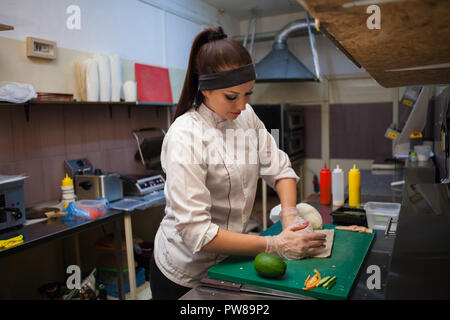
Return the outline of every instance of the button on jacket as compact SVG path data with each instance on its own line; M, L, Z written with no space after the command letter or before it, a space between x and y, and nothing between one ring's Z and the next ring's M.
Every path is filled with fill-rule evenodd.
M256 115L250 105L234 120L225 120L202 103L197 109L193 108L177 118L170 127L164 139L161 152L161 165L167 177L164 192L166 201L165 214L155 237L155 262L163 274L175 283L189 287L197 285L200 279L206 276L207 269L222 260L226 256L201 251L201 248L212 240L220 228L244 234L252 211L259 175L273 188L276 181L282 178L294 178L297 183L299 178L293 170L287 154L278 148L274 137L265 129L264 125Z

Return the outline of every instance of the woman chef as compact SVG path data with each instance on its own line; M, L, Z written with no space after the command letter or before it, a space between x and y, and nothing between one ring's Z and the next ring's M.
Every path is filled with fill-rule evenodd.
M296 231L312 230L308 223L297 216L296 201L296 184L299 179L291 167L288 156L278 148L274 138L266 129L248 103L256 77L251 57L245 48L235 40L228 38L220 26L216 29L207 29L199 33L193 43L183 89L172 124L165 137L161 153L161 165L166 174L165 197L166 201L165 214L155 237L154 250L150 268L150 281L153 299L177 299L199 283L200 279L206 276L206 270L229 255L241 255L254 256L262 252L274 253L285 259L299 259L307 255L316 253L324 248L325 235L317 233ZM283 230L278 236L262 236L244 234L253 207L259 175L278 193L282 208L281 218Z

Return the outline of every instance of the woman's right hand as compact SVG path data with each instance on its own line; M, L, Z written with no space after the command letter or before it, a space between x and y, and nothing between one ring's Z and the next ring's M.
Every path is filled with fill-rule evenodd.
M314 255L325 248L325 243L326 235L321 233L300 233L294 231L302 230L308 226L308 222L292 225L285 229L279 234L275 236L267 236L267 243L265 252L275 254L287 260L294 260L301 259L307 256Z

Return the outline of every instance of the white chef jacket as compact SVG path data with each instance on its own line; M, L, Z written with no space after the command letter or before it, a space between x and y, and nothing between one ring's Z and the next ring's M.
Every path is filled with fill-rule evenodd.
M262 177L270 187L274 188L276 180L283 178L294 178L297 183L299 179L292 168L287 154L278 148L275 140L255 113L250 105L234 120L225 120L202 103L197 109L193 108L177 118L170 127L163 141L161 155L161 165L167 177L164 192L166 201L165 214L155 237L154 251L155 261L160 270L167 278L180 285L187 287L195 287L200 279L206 276L207 269L214 265L227 256L200 251L202 247L211 241L216 235L219 228L241 233L245 232L254 203L257 188L258 176Z

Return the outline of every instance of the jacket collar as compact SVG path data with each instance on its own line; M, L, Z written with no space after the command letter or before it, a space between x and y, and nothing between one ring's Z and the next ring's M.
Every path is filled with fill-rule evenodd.
M215 127L217 128L222 126L231 120L224 119L212 110L209 108L203 103L198 107L197 112Z

